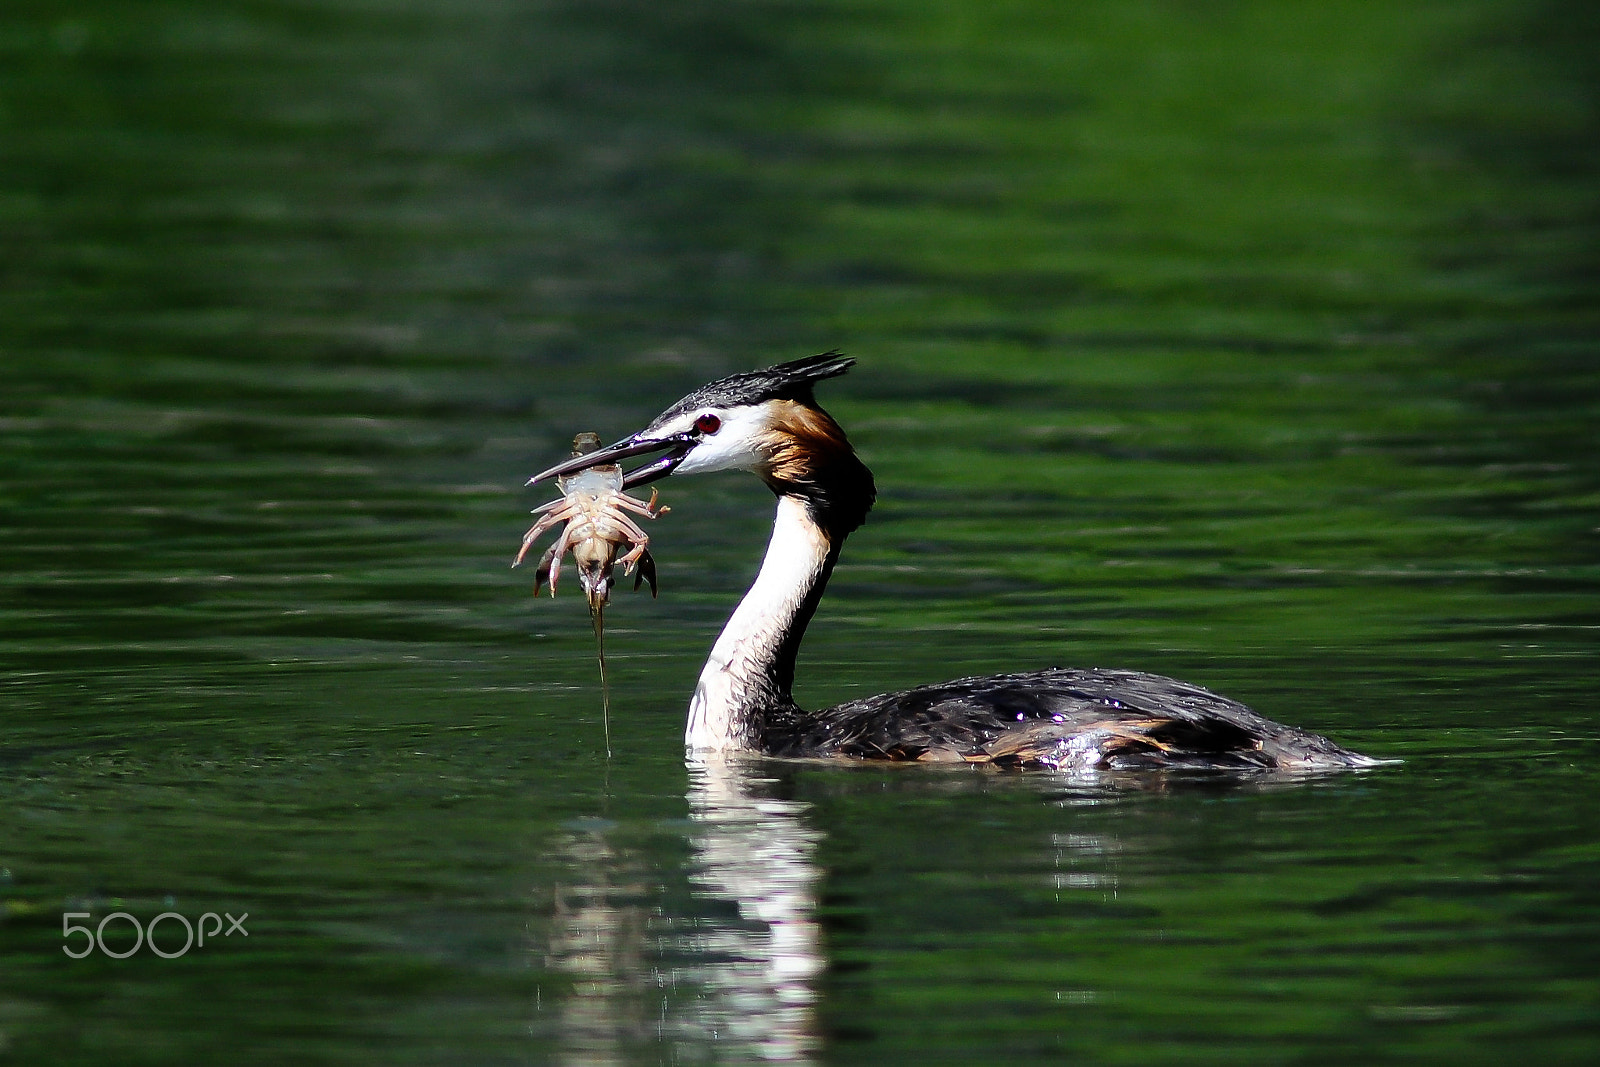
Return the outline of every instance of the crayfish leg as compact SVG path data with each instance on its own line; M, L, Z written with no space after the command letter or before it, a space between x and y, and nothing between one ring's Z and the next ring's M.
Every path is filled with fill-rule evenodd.
M625 493L619 493L611 500L616 507L652 518L658 517L669 512L670 508L658 504L658 492L653 488L648 502L638 500Z
M542 517L525 533L520 550L513 562L512 567L519 566L529 550L537 539L544 533L568 517L567 512L551 512Z
M563 529L547 553L553 559L549 572L550 593L553 598L556 594L556 588L561 562L568 548L573 530L574 524L569 522Z

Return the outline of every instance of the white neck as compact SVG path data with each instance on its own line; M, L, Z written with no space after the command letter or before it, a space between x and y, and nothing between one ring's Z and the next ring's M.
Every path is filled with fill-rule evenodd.
M810 616L805 604L818 583L826 578L831 544L798 497L779 497L772 535L759 575L726 624L708 658L691 701L686 732L686 747L693 752L757 749L755 714L775 700L788 704L793 662L782 663L783 656L793 657L797 640L787 641L795 625L803 626Z

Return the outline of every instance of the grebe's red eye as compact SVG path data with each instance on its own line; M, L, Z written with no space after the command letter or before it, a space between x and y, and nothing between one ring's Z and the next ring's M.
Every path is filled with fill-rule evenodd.
M697 432L704 435L711 435L717 433L722 424L722 420L716 415L708 413L699 416L694 423L694 427Z

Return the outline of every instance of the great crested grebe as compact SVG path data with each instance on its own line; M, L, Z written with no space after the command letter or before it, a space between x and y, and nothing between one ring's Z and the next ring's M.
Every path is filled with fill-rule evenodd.
M973 677L857 700L812 713L800 709L790 696L798 648L848 534L862 524L876 497L873 479L838 425L814 400L814 383L844 373L855 361L831 352L718 379L682 398L639 432L607 448L570 459L530 479L530 484L637 456L661 454L623 479L628 488L670 475L737 469L754 472L778 496L774 528L760 572L714 644L690 703L685 743L691 752L753 752L776 756L960 762L1075 770L1159 768L1312 770L1371 766L1381 762L1341 748L1324 737L1272 722L1240 704L1201 688L1157 675L1122 670L1054 668L1027 673Z

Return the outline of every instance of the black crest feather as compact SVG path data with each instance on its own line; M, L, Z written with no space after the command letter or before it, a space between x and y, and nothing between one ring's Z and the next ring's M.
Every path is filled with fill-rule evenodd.
M768 368L738 373L708 383L683 398L655 419L651 426L662 425L689 411L710 407L727 407L782 399L815 405L813 387L816 382L843 374L857 361L834 351L785 362Z

